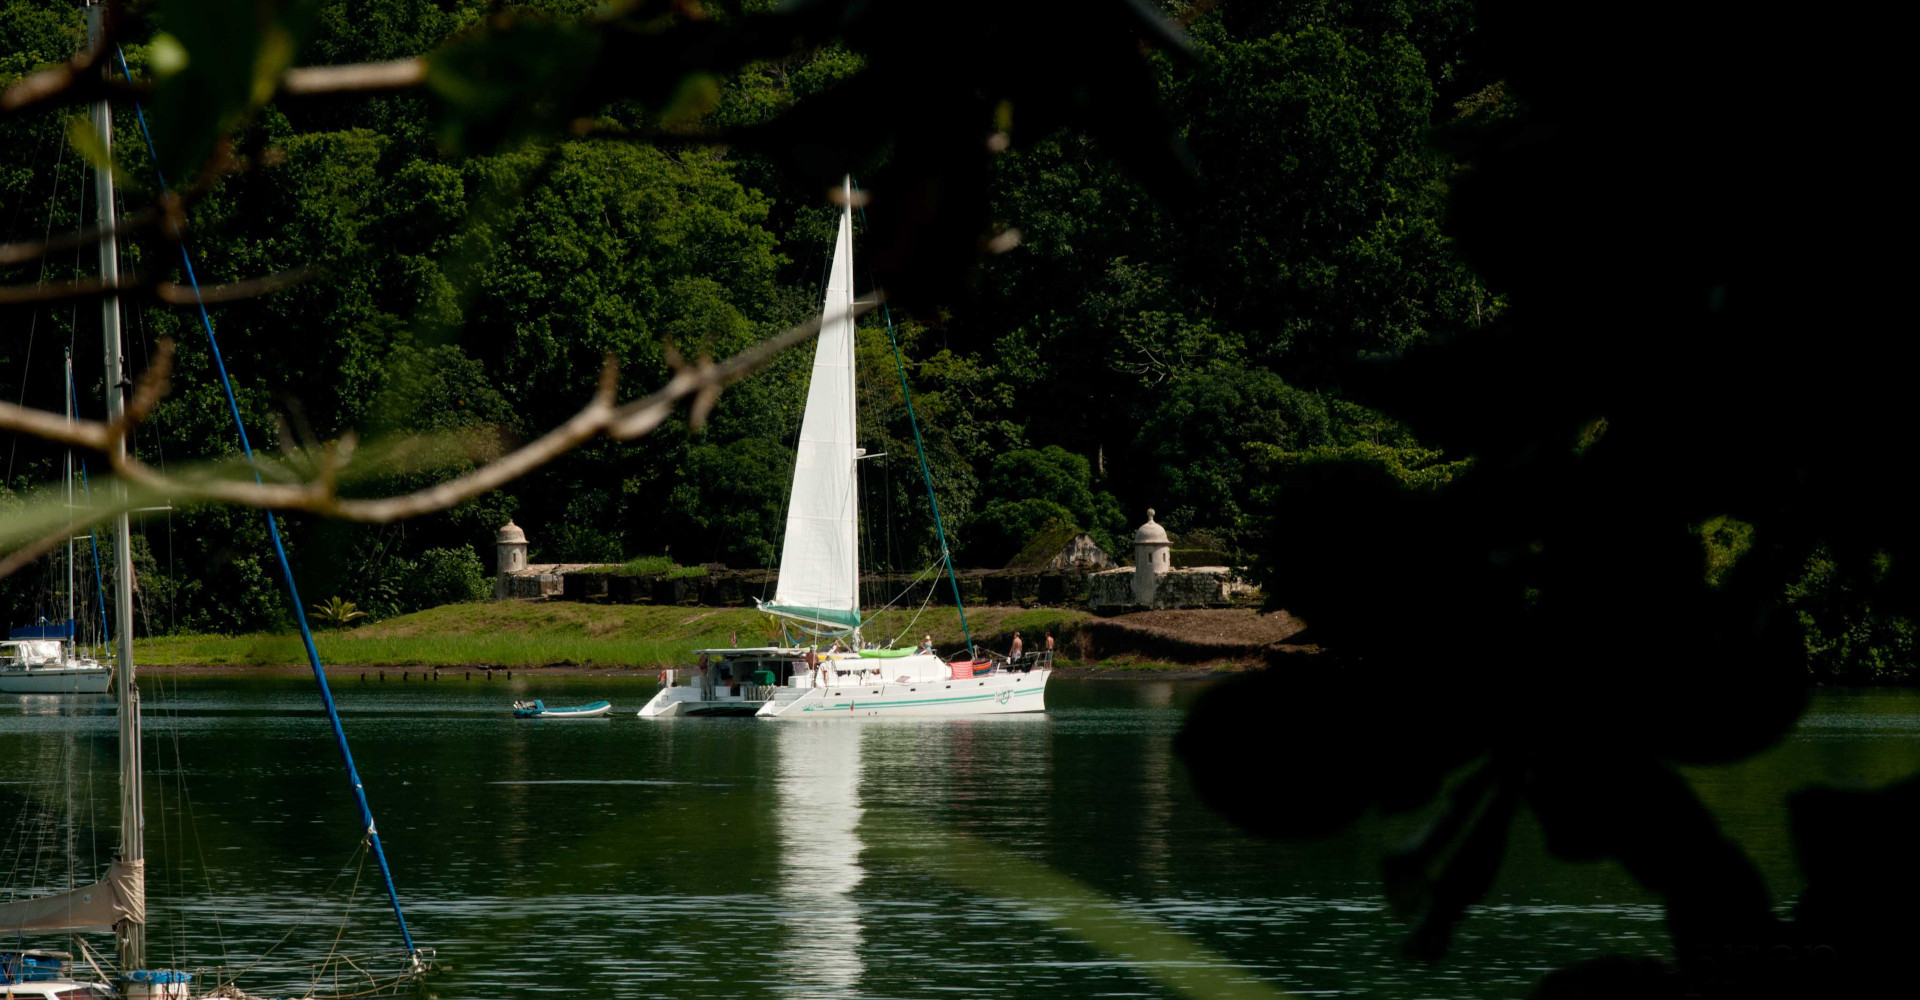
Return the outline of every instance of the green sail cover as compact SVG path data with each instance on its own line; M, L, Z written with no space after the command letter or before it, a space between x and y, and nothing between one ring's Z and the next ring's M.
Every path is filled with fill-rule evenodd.
M909 656L917 651L913 648L887 648L885 649L867 649L859 651L859 655L864 658L893 658Z
M763 604L761 610L778 615L826 624L838 625L850 628L859 626L863 620L860 611L827 608Z

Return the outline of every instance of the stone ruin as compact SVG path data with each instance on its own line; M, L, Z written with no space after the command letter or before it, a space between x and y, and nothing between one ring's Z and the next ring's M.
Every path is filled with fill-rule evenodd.
M1171 567L1171 542L1164 528L1154 520L1155 510L1148 508L1146 522L1139 527L1134 536L1135 564L1130 568L1121 567L1088 575L1088 604L1096 613L1110 614L1147 610L1228 606L1258 594L1258 588L1244 580L1234 568L1226 566Z

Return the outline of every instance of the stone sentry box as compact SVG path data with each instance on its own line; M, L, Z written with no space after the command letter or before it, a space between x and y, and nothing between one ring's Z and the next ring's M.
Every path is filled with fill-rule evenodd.
M1256 593L1258 589L1243 581L1231 566L1184 567L1176 570L1171 566L1171 542L1164 528L1154 520L1155 510L1148 508L1147 521L1138 528L1134 537L1134 566L1093 573L1088 578L1088 604L1096 612L1110 614L1143 610L1225 606Z

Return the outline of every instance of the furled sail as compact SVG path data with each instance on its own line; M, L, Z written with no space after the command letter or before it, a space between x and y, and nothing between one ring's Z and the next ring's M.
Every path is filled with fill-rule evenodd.
M78 932L110 933L120 921L145 924L143 861L117 861L110 864L107 875L100 882L65 893L0 903L0 936Z
M775 599L763 610L826 625L849 627L859 624L855 413L851 208L844 208L839 226L799 441Z

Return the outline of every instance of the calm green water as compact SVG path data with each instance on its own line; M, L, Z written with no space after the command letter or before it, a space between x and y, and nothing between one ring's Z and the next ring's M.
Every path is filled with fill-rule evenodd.
M1471 915L1448 962L1428 968L1396 957L1400 928L1378 897L1377 852L1408 828L1373 821L1337 841L1282 846L1249 840L1197 804L1170 744L1194 685L1150 682L1055 682L1048 716L977 720L757 723L752 720L635 720L653 683L626 677L400 684L343 681L336 689L418 941L437 947L444 971L432 982L438 997L1175 997L1233 984L1313 996L1496 997L1521 995L1543 969L1602 952L1659 953L1665 941L1658 907L1614 867L1554 863L1525 829L1488 904ZM182 966L247 963L285 939L242 983L254 992L299 986L331 948L391 962L397 938L369 865L355 884L355 825L338 762L306 681L147 679L148 721L151 951ZM0 695L0 866L7 891L63 885L72 863L104 862L115 835L111 704ZM1691 774L1708 802L1756 857L1784 902L1798 888L1779 804L1790 790L1815 781L1885 781L1920 769L1920 696L1899 691L1823 695L1796 735L1755 761ZM515 722L507 703L530 695L560 704L609 697L620 714L585 722ZM1245 780L1256 790L1274 771L1306 762L1247 762ZM1328 705L1365 726L1365 705Z

